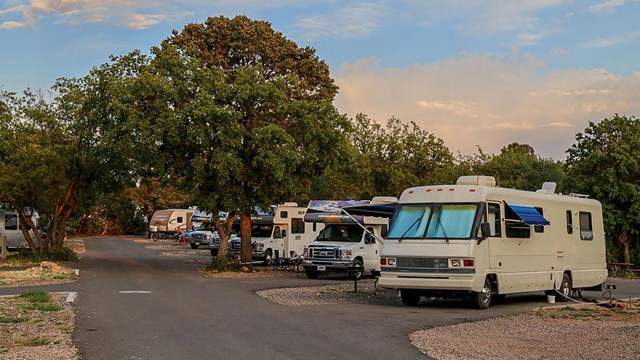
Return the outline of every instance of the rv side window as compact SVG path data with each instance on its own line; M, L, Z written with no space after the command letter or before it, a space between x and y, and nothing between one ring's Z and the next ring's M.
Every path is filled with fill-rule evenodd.
M4 222L5 226L5 230L18 230L18 224L17 215L15 214L5 214Z
M280 217L284 219L288 218L288 212L286 211L282 211L281 210Z
M505 230L507 238L530 238L531 232L531 226L523 222L517 214L507 205L505 208Z
M568 234L572 234L573 232L573 225L572 214L571 210L567 210L566 213L567 232Z
M500 204L494 203L488 203L488 214L487 221L490 225L491 231L491 237L502 237L501 222L501 215Z
M537 225L535 226L534 227L534 231L537 233L544 233L544 226L542 225ZM543 209L539 207L535 207L535 209L541 214L539 215L544 215L543 210Z
M292 218L292 222L291 233L294 234L303 234L305 231L305 224L302 218Z
M183 221L183 217L177 217L177 221L178 223L182 223Z
M580 212L579 214L580 230L580 236L582 240L593 240L592 221L591 217L591 213L587 212Z

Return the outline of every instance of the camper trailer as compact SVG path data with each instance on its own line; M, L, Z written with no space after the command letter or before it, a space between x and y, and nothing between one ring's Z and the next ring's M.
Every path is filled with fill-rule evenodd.
M397 202L397 198L377 197L372 200L354 201L311 201L304 221L324 227L315 240L304 251L304 262L303 266L307 277L311 279L317 279L322 273L333 272L340 272L347 273L350 269L355 269L352 275L357 278L361 277L365 271L369 271L375 276L380 272L380 252L382 244L382 239L386 232L389 221L388 217L376 216L353 215L342 209L355 208L361 208L368 205L379 205ZM360 272L356 268L361 268Z
M26 240L24 237L19 220L19 213L14 209L0 207L0 236L7 236L7 248L14 248L27 247L28 245ZM34 211L31 219L37 227L39 219L39 215ZM32 238L35 242L35 235L31 229L29 232ZM26 213L29 214L30 210Z
M607 278L604 232L601 203L581 195L564 195L555 193L555 183L545 183L541 189L535 192L495 187L495 178L480 176L463 176L453 185L422 186L406 189L401 196L382 249L380 287L398 290L405 305L416 305L422 297L468 297L478 308L487 309L493 298L520 292L546 291L548 295L556 294L560 301L566 299L574 289L599 288Z
M263 260L265 265L271 264L274 259L280 258L285 259L300 258L306 245L313 241L323 226L317 224L305 223L304 218L307 208L298 206L296 202L287 202L275 208L274 215L270 215L262 211L258 211L258 215L251 217L252 227L252 258ZM240 254L241 248L241 242L239 236L230 240L230 253Z
M195 210L187 209L168 209L166 210L157 210L153 215L149 224L149 229L150 237L155 238L161 238L176 237L181 233L193 227L192 222L192 216Z

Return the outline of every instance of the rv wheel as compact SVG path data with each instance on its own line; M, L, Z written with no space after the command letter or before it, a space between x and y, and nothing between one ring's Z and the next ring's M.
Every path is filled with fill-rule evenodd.
M269 250L266 250L263 264L266 266L267 266L271 265L272 261L272 254L271 249L267 249Z
M306 270L305 272L306 276L310 279L318 279L320 275L320 272L316 270Z
M420 299L420 295L418 291L409 289L401 289L400 291L400 295L402 303L407 306L416 306L418 303Z
M191 248L194 249L198 249L199 245L193 244L194 243L190 244Z
M557 290L559 291L561 295L555 297L561 302L565 302L568 301L569 297L571 294L571 279L568 273L564 273L563 276L562 282L559 289Z
M491 303L492 293L490 278L489 280L488 276L485 280L484 285L480 292L476 292L472 293L472 297L471 299L473 304L479 309L488 309Z

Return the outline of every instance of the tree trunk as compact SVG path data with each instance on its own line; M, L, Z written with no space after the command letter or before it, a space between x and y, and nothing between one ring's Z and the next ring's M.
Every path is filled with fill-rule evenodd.
M101 237L105 235L107 233L109 225L109 220L105 219L105 223L102 233L100 235Z
M241 246L241 262L252 262L252 255L251 232L251 217L250 213L245 213L241 215L240 220Z
M235 218L235 213L230 213L227 217L225 226L223 226L219 216L217 213L213 217L214 221L214 225L217 232L220 237L220 246L218 250L217 257L221 258L226 257L228 249L228 242L231 234L232 226L234 222Z
M617 241L622 245L623 249L623 255L624 259L623 262L626 263L631 263L631 256L630 252L629 241L627 232L623 232L622 234L618 236Z

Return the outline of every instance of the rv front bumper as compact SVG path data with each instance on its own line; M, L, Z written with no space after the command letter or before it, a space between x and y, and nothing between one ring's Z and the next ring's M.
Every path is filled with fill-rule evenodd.
M308 261L303 264L304 270L327 271L344 272L348 272L348 267L353 265L353 261L337 261L333 262L325 261Z
M479 291L483 288L484 278L480 276L456 275L431 275L427 276L408 273L406 274L395 274L391 275L383 270L378 281L378 286L391 289L412 289L433 290L456 291Z

